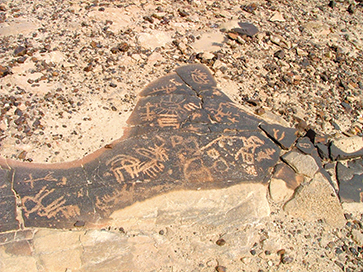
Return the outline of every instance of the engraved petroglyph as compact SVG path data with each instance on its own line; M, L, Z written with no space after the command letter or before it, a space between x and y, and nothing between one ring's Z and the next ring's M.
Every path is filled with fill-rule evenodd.
M278 135L280 131L277 129L273 128L273 133L274 133L273 137L278 141L280 141L284 139L285 137L285 132L283 131L280 136Z
M130 183L132 184L124 184L122 188L120 189L114 189L111 193L100 196L96 196L96 199L95 204L96 208L106 213L110 210L110 206L115 206L119 204L119 203L123 203L132 202L134 197L135 187L135 183Z
M210 170L205 166L203 160L199 157L195 157L197 158L185 159L187 160L182 160L184 167L183 169L184 175L187 181L194 182L212 182L213 180Z
M114 175L118 183L122 183L125 182L125 174L127 173L130 178L134 179L140 176L141 172L151 178L156 177L158 173L162 172L164 170L164 166L163 162L168 161L168 157L167 150L162 146L154 145L154 147L144 148L136 148L134 152L150 160L145 161L130 155L117 155L105 163L110 166L110 170Z
M233 123L237 122L237 120L232 112L228 111L228 107L229 108L231 104L228 102L223 102L219 104L218 108L215 113L213 117L213 118L219 122L222 122L224 117L225 117Z
M265 143L261 139L256 136L251 136L247 138L245 137L240 137L243 142L244 146L240 149L238 151L235 156L236 161L241 155L242 160L248 164L254 164L255 162L255 149L263 145Z
M194 82L198 84L208 84L209 82L208 75L200 70L198 69L194 69L196 70L191 71L191 76Z
M220 136L201 148L201 151L208 149L214 144L227 150L231 149L238 141L242 142L243 146L234 154L234 158L236 161L240 158L244 162L248 164L255 164L255 150L264 144L264 141L256 136L245 137L243 136ZM228 153L233 155L233 152Z
M270 160L273 158L271 157L276 151L270 148L266 148L268 149L262 150L257 154L256 161L261 162L263 160Z
M59 180L57 179L52 177L53 172L51 172L46 175L46 176L42 178L38 178L34 179L31 173L29 175L29 179L22 181L25 183L30 183L30 186L33 190L34 186L34 182L41 181L53 181L55 182Z
M42 217L47 217L48 219L57 217L55 215L61 214L65 218L70 218L76 216L80 214L80 210L78 206L74 205L65 205L67 201L66 200L64 195L55 199L50 203L45 205L43 204L43 200L51 195L56 189L46 189L46 185L34 196L26 196L22 198L22 206L25 216L28 218L30 214L35 213Z

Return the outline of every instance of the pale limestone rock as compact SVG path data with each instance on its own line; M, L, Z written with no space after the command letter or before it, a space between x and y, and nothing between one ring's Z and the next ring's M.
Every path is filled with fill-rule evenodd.
M34 248L34 255L37 255L38 263L42 267L47 271L66 271L66 269L74 270L81 268L82 264L81 262L82 248L80 241L79 241L81 233L80 231L64 231L52 229L45 229L43 230L39 230L34 236L33 242Z
M280 12L275 12L270 19L271 22L285 22L285 20L283 16Z
M171 32L152 30L151 32L147 33L140 33L138 36L138 43L139 41L141 47L150 49L154 49L158 47L164 46L166 44L173 41L171 36L172 36Z
M292 215L303 219L307 221L315 221L322 219L328 224L333 227L342 227L345 223L344 213L334 189L332 187L322 174L317 173L310 183L302 185L297 189L294 198L285 204L284 209L286 212Z
M195 52L206 52L204 51L214 52L221 49L224 45L223 44L225 40L226 39L224 34L219 31L215 32L209 32L202 34L200 39L195 41L191 46L194 48Z
M305 27L305 31L306 30L310 32L316 36L326 36L331 33L330 26L319 21L311 21L304 24L303 27Z
M14 256L6 253L3 246L0 246L0 271L5 272L25 272L23 271L31 272L35 272L39 271L37 268L36 259L30 256Z
M38 20L34 18L30 19L29 18L25 19L21 19L22 17L18 18L14 18L11 22L2 23L0 27L0 37L4 36L13 35L17 35L21 34L25 35L36 31L41 25L41 21Z
M291 151L282 156L282 159L285 161L298 173L306 176L312 178L319 169L319 168L316 162L313 157L295 151Z
M275 202L282 202L286 201L291 198L294 193L294 190L290 188L288 188L285 181L281 179L272 178L270 182L269 188L271 197Z
M183 222L183 224L203 224L216 226L221 225L226 226L235 222L253 223L257 222L262 218L269 215L270 211L269 205L266 198L266 186L261 184L240 184L227 188L211 190L189 191L178 191L158 196L143 202L136 203L131 206L119 211L114 212L111 216L112 218L112 225L129 227L140 226L147 229L154 224L162 225L175 224L175 222Z
M282 36L278 35L271 35L270 38L271 42L277 45L278 45L283 48L290 49L291 47L291 42L284 39Z

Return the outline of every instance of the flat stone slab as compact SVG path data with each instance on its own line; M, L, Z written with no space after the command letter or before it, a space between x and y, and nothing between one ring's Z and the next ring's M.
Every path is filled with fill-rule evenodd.
M0 195L3 199L0 203L0 232L24 227L69 228L107 221L112 213L138 202L172 191L210 189L223 188L242 183L266 183L280 155L280 148L271 141L258 126L261 120L243 111L218 89L214 78L205 66L198 64L193 64L177 68L175 73L170 74L151 83L141 92L139 100L128 121L129 127L123 138L78 161L56 164L32 164L0 159ZM15 203L21 203L19 210Z

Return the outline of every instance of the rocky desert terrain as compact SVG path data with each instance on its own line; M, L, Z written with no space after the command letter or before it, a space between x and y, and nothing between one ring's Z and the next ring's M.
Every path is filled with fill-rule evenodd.
M310 129L328 140L339 138L358 139L356 150L362 150L363 122L363 3L359 0L305 1L263 0L249 1L156 0L114 1L40 1L0 0L0 155L5 158L32 163L47 163L68 162L81 158L123 136L126 123L138 100L138 95L147 84L186 64L201 63L208 67L218 83L218 87L244 111L287 127L296 128L301 137ZM320 154L333 185L320 185L318 176L303 181L312 184L307 192L295 193L296 206L302 205L306 212L286 210L287 196L272 196L268 185L254 184L209 191L175 192L133 205L114 214L112 223L99 228L77 228L70 230L48 229L27 229L3 233L0 237L0 271L290 271L363 271L363 211L362 200L351 203L329 201L329 196L339 189L335 170L337 162ZM352 165L348 159L338 162L355 172L350 174L362 181L363 166L361 154ZM320 205L323 219L309 211Z

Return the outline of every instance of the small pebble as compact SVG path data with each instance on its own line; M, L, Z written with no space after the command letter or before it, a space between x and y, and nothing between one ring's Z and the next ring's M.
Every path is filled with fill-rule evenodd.
M221 238L217 240L216 243L217 245L221 246L225 245L226 241L223 239Z

